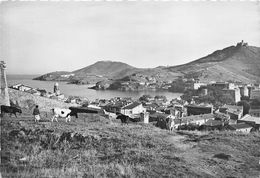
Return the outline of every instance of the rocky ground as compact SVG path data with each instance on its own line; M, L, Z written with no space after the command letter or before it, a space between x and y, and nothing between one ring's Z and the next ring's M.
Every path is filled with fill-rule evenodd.
M255 133L247 134L228 132L171 132L157 128L153 124L131 123L127 125L122 125L118 120L112 119L110 120L97 115L89 114L81 114L78 119L72 119L72 122L66 123L64 119L59 119L59 122L50 123L50 119L51 115L45 114L41 122L37 123L34 122L32 117L29 113L16 117L4 116L1 121L1 171L2 177L260 177L260 133Z

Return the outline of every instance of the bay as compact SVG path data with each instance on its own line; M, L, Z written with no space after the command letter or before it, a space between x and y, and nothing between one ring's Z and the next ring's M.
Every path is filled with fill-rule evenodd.
M147 94L152 95L150 96L162 95L166 96L168 100L169 100L180 97L183 94L179 93L174 93L166 91L119 91L103 90L99 90L87 89L92 85L82 85L68 84L65 82L58 82L60 91L66 96L77 96L84 97L91 101L95 100L96 99L109 99L115 97L130 97L134 99L139 99L142 95ZM53 92L53 87L55 83L54 81L45 81L31 80L37 75L7 75L7 80L8 86L14 85L20 83L31 87L36 88L44 89L48 91Z

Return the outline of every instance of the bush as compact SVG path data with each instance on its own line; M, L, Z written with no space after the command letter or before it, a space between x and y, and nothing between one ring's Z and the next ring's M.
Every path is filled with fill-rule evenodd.
M169 89L169 91L174 92L183 92L185 89L186 84L185 83L182 79L177 79L179 80L174 81Z
M243 106L243 116L249 113L250 107L250 105L247 101L243 100L237 103L239 104L236 105L240 106Z
M36 104L33 100L29 99L27 100L25 100L26 106L26 108L32 110L35 106Z

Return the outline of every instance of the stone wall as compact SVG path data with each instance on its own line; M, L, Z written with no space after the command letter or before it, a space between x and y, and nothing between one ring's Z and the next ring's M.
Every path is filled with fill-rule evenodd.
M80 106L76 104L74 104L64 103L64 102L57 100L44 97L35 95L25 92L9 88L9 93L10 99L12 103L17 104L23 109L31 110L36 106L34 105L39 105L39 109L42 111L44 111L49 112L50 110L51 109L55 107L62 108L67 108L71 106Z

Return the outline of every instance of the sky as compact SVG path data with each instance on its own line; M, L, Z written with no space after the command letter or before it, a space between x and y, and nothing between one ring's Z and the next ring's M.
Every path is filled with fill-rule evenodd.
M7 64L7 74L42 74L55 71L73 71L87 66L101 60L120 61L136 67L142 68L162 66L170 66L182 64L198 59L220 49L233 45L243 40L250 45L260 47L260 2L244 1L219 2L149 1L128 1L118 2L114 1L58 2L26 2L10 1L0 3L0 60L4 60Z

